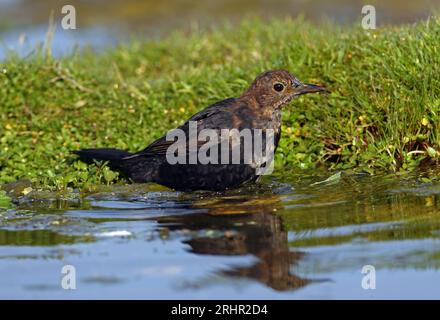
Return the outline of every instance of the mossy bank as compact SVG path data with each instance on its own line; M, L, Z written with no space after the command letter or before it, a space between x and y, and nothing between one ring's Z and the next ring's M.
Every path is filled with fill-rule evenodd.
M258 73L271 69L287 69L304 81L326 85L332 94L311 96L294 100L283 112L283 133L276 159L277 170L323 166L333 169L351 169L370 172L385 171L411 171L423 164L436 167L440 157L440 17L412 25L364 30L359 27L315 26L303 20L275 20L269 23L258 20L247 20L236 26L225 26L210 32L188 34L176 33L162 40L148 41L134 40L101 53L81 52L59 59L52 58L47 47L24 59L11 56L0 64L0 185L25 178L41 188L63 189L69 187L89 188L94 185L118 181L117 174L102 166L89 166L77 161L70 151L90 147L113 147L134 151L139 150L204 107L216 101L237 95L244 90Z

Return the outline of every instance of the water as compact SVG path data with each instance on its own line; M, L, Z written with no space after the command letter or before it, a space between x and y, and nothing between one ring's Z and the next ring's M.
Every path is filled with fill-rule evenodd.
M24 196L18 191L14 196L16 203L11 209L0 209L0 298L51 298L62 299L83 298L202 299L235 299L440 298L440 290L437 285L440 279L440 181L428 182L420 176L370 176L343 174L341 179L320 183L331 175L324 172L303 173L267 178L262 185L223 193L179 193L147 185L114 186L86 196L73 193L61 196L53 193L34 191ZM60 28L60 5L58 1L0 0L0 60L11 50L22 56L30 55L45 38L51 9L55 14L55 31L52 46L53 54L58 57L70 52L76 47L88 46L100 50L136 35L146 39L178 29L204 28L227 20L238 21L247 13L265 18L304 14L306 18L318 23L329 19L341 24L348 24L360 21L363 2L346 0L336 2L279 0L249 1L213 1L174 0L165 2L121 0L104 1L71 1L78 9L78 29L66 31ZM440 4L439 0L411 2L394 0L376 4L378 25L409 23L428 17ZM63 290L62 285L62 267L72 264L76 271L76 290ZM376 290L365 290L362 286L362 267L372 265L376 271ZM432 173L422 173L424 177L439 176Z
M305 19L318 23L329 21L343 25L359 23L363 16L361 8L365 5L365 1L341 0L337 1L317 0L313 1L293 0L262 0L258 1L244 0L221 0L209 1L187 0L148 1L128 0L92 0L86 1L72 0L68 3L76 8L76 30L62 30L61 21L64 16L60 11L64 4L56 0L35 1L27 0L0 0L0 61L12 51L23 57L31 55L37 45L45 42L49 18L53 12L55 32L51 45L53 56L58 57L71 53L77 48L90 47L99 52L120 42L128 41L133 37L147 40L168 34L176 30L187 32L198 30L208 30L227 21L236 23L245 17L256 16L265 19L290 17L294 18L303 15ZM415 2L400 0L390 0L373 3L376 9L378 27L390 24L412 23L427 18L440 8L440 0L423 0Z
M84 298L209 299L303 299L440 298L440 290L436 284L440 281L440 181L428 182L419 176L370 176L343 174L341 178L327 183L313 183L323 181L331 174L314 172L267 178L259 185L222 193L197 192L193 193L179 193L148 185L113 186L84 197L74 193L60 197L50 193L34 191L25 196L18 197L13 208L0 210L0 298L52 298L61 299ZM61 284L63 265L73 265L76 270L76 290L63 290ZM366 265L374 265L376 273L376 290L362 289L362 268ZM424 173L425 178L436 175Z
M71 54L82 49L88 48L97 51L114 46L120 41L120 35L110 32L113 30L102 27L95 27L77 31L65 30L54 25L53 37L51 47L51 52L54 57L60 57ZM39 25L30 27L19 28L0 34L0 60L5 59L8 55L12 53L24 58L33 55L38 47L44 45L47 37L48 29L47 25Z

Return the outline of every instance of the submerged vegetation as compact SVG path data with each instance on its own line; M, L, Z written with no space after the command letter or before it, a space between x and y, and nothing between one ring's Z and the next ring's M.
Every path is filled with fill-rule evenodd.
M103 165L89 166L75 160L70 151L90 147L113 147L134 151L139 150L207 105L242 92L259 72L271 69L287 69L305 81L324 85L332 91L330 95L310 96L293 101L283 112L283 133L276 159L277 169L310 168L320 165L333 169L352 169L369 172L384 171L410 171L422 165L438 165L440 156L440 17L413 25L380 28L367 31L355 26L346 28L332 26L318 27L302 20L275 20L269 23L250 19L237 26L225 26L214 31L186 34L177 33L158 41L135 40L98 54L85 51L59 59L51 58L49 46L43 47L27 58L9 57L0 64L0 185L25 178L40 188L62 189L72 187L90 188L97 184L109 184L118 180L118 175Z

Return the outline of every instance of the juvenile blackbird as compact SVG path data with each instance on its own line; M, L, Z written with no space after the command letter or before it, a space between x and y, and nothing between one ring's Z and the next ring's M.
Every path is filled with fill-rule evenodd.
M195 163L190 161L171 164L166 154L177 140L167 138L165 134L143 150L135 153L114 149L105 148L97 149L85 149L74 152L84 161L90 163L94 160L107 161L110 167L121 172L134 182L154 182L178 190L188 191L193 190L223 190L256 181L259 176L255 169L270 165L272 158L252 158L251 162L244 162L244 153L250 151L239 145L240 160L234 163L222 161L222 149L218 140L218 162L202 163L198 159ZM184 149L186 159L190 158L189 153L199 151L207 141L211 142L211 137L191 145L190 138L191 132L190 123L196 124L196 134L200 133L204 129L209 129L220 136L223 129L236 129L240 132L245 129L252 130L259 129L263 132L263 148L267 149L265 142L267 138L264 132L273 131L273 149L264 151L275 152L280 138L281 130L281 108L294 98L303 94L327 91L323 87L303 83L287 71L281 70L264 72L258 76L247 90L240 96L236 98L229 98L215 103L194 115L178 128L185 134L186 138L181 145ZM233 142L227 139L231 149L223 151L231 156ZM212 152L210 148L208 155Z

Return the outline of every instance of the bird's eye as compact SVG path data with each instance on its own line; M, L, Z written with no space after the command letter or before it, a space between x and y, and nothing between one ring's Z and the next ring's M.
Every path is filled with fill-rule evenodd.
M278 92L280 92L284 89L284 85L280 83L276 83L274 86L274 90Z

